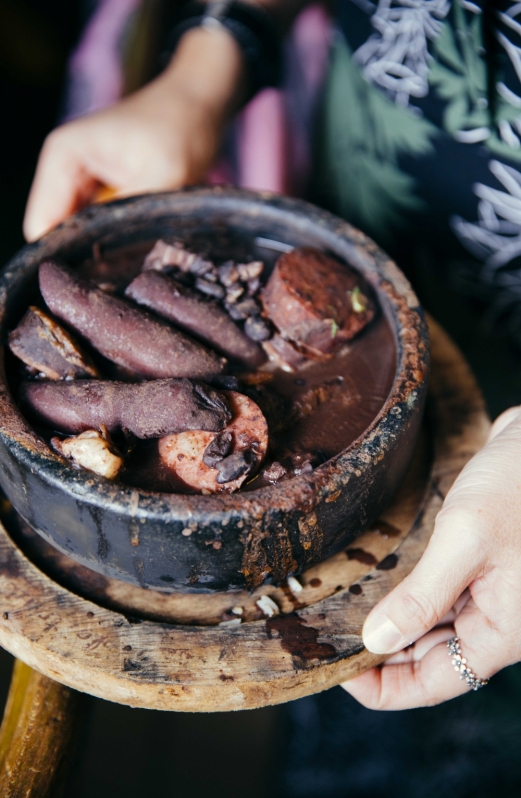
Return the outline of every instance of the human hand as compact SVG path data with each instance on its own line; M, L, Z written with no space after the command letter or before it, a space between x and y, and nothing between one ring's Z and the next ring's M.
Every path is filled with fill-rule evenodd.
M225 123L241 97L243 64L241 53L233 38L226 32L195 29L184 36L170 66L154 81L110 108L78 119L59 127L49 135L42 149L26 209L24 232L28 240L35 240L72 213L92 202L101 186L111 186L119 196L177 188L200 181L205 175L217 152Z
M469 667L482 679L487 679L502 668L521 660L521 407L514 407L502 414L492 427L488 443L465 467L449 492L438 516L430 542L420 561L410 575L372 610L364 625L363 638L367 649L378 654L393 654L381 667L372 669L342 686L367 708L395 710L434 705L467 692L469 688L454 670L445 642L456 634Z

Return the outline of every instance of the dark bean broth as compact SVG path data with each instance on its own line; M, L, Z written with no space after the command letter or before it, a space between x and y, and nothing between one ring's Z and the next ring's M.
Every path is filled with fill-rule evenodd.
M298 373L287 373L279 369L273 372L272 378L259 387L260 394L274 407L272 420L266 412L270 428L270 447L266 464L276 460L286 462L294 454L311 454L314 466L341 452L363 434L381 410L392 387L396 369L396 344L393 332L381 310L374 321L353 341L325 363L308 361ZM144 257L155 242L149 241L107 251L78 265L78 273L120 293L140 271ZM156 441L138 442L127 460L127 466L121 477L123 482L143 489L174 492L183 491L182 487L173 485L172 480L160 467ZM250 255L265 262L268 275L279 253L263 249L253 250ZM270 483L261 475L242 488L250 491ZM244 243L239 246L231 240L227 256L238 259ZM218 263L227 258L216 251L208 254ZM117 374L106 373L107 378L122 378ZM250 395L255 398L256 387L252 387Z

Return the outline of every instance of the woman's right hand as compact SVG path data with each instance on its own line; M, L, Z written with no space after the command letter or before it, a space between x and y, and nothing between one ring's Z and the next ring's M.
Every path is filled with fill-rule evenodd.
M23 232L29 241L35 240L75 211L91 203L102 185L114 188L118 196L173 189L202 180L217 154L224 126L241 99L243 88L243 59L236 42L226 31L208 31L196 29L185 34L169 66L159 77L140 90L107 109L75 120L57 128L48 136L41 151L26 210Z

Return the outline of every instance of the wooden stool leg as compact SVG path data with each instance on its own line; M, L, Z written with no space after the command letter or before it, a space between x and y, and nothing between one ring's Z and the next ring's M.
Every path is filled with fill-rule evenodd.
M72 690L38 673L19 660L15 660L14 670L4 716L0 730L0 795L4 798L44 798L51 797L64 774L68 751L74 736L75 722L78 715L79 694Z

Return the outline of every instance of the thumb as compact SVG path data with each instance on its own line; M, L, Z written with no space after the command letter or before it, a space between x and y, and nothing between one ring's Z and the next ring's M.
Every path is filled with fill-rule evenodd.
M388 654L396 652L412 644L440 622L480 571L483 555L470 529L462 528L463 516L454 505L439 513L431 540L421 559L411 574L373 609L366 620L363 629L363 640L367 649L376 654Z
M29 241L34 241L71 214L90 202L99 183L87 168L81 155L69 142L68 127L55 129L48 137L41 152L27 204L23 226L25 238Z
M496 437L511 423L517 419L521 414L521 406L515 406L509 408L496 418L490 430L488 440L490 441Z

